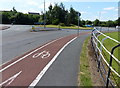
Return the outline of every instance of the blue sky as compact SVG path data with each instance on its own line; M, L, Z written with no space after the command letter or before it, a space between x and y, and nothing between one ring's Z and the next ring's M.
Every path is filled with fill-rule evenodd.
M118 1L120 0L45 0L46 2L46 9L47 11L49 4L50 6L50 2L53 6L55 3L59 3L62 2L65 6L65 7L68 11L71 5L75 10L76 10L82 13L81 18L81 19L88 20L92 20L99 19L103 21L110 20L116 20L118 17ZM0 10L10 10L14 7L13 6L17 9L16 10L21 12L26 13L30 11L31 12L39 12L39 14L42 10L43 12L44 4L44 0L0 0Z

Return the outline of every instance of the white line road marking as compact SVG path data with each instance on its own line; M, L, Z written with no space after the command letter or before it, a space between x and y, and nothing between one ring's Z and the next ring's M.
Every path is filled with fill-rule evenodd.
M65 37L60 37L62 38L59 38L48 43L44 45L39 48L38 48L26 55L17 60L5 67L0 70L0 72L4 71L5 70L18 62L27 57L35 52L39 50L52 43Z
M13 76L1 83L0 82L0 86L4 85L5 83L6 85L7 86L11 84L15 79L18 75L20 75L22 71L19 72ZM7 83L8 84L6 84L6 83Z
M52 59L44 68L35 79L29 86L29 88L31 88L35 86L41 79L42 77L48 69L53 63L59 55L64 49L65 47L77 38L76 36L75 38L74 38L65 44L57 53Z
M50 57L50 55L49 51L43 50L45 51L43 51L39 53L34 54L32 57L33 58L41 57L42 59Z

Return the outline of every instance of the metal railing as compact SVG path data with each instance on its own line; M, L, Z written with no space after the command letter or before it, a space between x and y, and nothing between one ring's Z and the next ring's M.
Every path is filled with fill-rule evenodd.
M105 83L106 88L108 88L110 86L114 88L116 86L120 87L120 84L116 83L118 82L114 82L115 80L113 81L114 74L118 79L120 79L120 75L119 71L117 72L112 66L113 59L114 59L116 63L120 66L120 62L119 59L114 56L114 54L113 54L115 49L119 47L120 47L120 42L110 37L99 31L97 30L99 29L95 28L92 30L91 42L93 49L94 50L98 65L98 72L100 72L100 74L104 83ZM112 50L110 51L108 50L103 43L105 39L109 39L116 43L116 46L112 47L111 46ZM107 58L105 58L105 55L103 54L103 50L104 51L109 54L110 57L108 61ZM99 37L98 39L99 36L104 36L104 38L100 41ZM112 75L113 77L111 77Z

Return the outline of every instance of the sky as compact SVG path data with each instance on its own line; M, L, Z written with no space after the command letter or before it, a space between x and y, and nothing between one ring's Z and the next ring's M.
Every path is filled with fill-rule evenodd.
M50 4L54 5L56 3L60 4L62 2L64 5L67 11L68 10L69 10L71 6L77 11L78 11L82 14L80 18L84 20L89 20L94 21L92 20L98 19L102 21L112 20L116 20L118 17L118 4L119 0L45 0L46 4L45 2L46 11L47 11ZM19 12L27 13L30 12L35 12L42 13L40 12L44 10L44 0L0 0L0 10L12 10L13 7L15 7L15 9Z

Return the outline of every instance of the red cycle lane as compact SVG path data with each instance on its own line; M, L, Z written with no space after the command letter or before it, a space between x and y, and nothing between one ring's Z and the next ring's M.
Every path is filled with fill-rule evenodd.
M53 57L58 53L63 46L73 39L75 39L77 35L72 35L65 37L55 40L52 41L31 51L17 58L16 58L9 62L3 65L0 70L0 74L2 74L2 83L1 81L0 86L5 86L3 87L10 86L27 86L31 85L31 84L36 78L49 62L52 61ZM85 33L81 33L81 35L83 34L87 34Z

